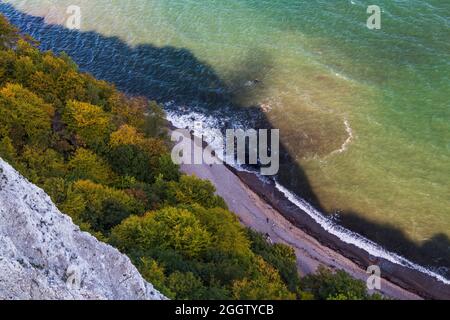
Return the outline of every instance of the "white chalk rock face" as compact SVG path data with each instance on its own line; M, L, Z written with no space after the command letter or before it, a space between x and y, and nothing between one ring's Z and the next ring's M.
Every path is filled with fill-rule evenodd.
M8 164L0 158L0 299L110 299L119 300L164 299L166 298L145 281L127 257L111 246L100 242L92 236L82 231L72 222L71 218L61 213L52 202L49 196L42 190L29 182Z

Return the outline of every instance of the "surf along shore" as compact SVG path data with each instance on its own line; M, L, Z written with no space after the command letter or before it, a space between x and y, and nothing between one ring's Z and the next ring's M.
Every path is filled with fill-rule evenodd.
M292 236L297 229L316 240L321 245L337 253L356 264L364 272L360 274L360 278L366 279L365 269L368 265L377 264L382 268L382 276L424 297L449 297L450 288L433 277L414 270L385 260L375 258L362 249L346 243L339 238L328 232L306 213L291 203L288 198L272 184L264 184L254 175L242 172L223 166L226 169L211 172L209 180L213 182L217 189L219 194L227 200L229 206L241 219L245 223L252 224L244 219L254 213L240 213L245 210L252 207L251 203L260 201L275 211L277 219L273 219L263 227L261 225L261 232L267 229L281 217L290 223L288 229L281 229L283 237ZM49 27L40 20L21 13L11 7L2 5L2 12L7 12L14 22L24 30L40 37L41 41L48 47L64 48L74 55L84 53L89 57L89 53L96 53L98 60L103 61L109 72L112 64L118 66L120 70L113 69L114 73L101 73L105 70L96 70L96 76L119 84L123 90L125 81L138 89L129 90L131 94L141 94L148 91L148 82L139 83L135 79L147 79L139 70L147 70L138 64L137 70L133 69L134 59L125 59L136 54L145 54L161 56L161 51L151 46L146 46L137 50L133 50L117 39L103 37L96 33L81 33L65 30L59 27ZM238 181L240 191L245 193L252 192L257 198L247 197L240 199L238 194L230 196L234 188L238 188ZM192 170L200 177L207 172L209 167L202 166L198 168L182 168L187 171ZM78 42L97 43L96 47L87 46L84 52L82 46L67 46L68 43L80 43ZM305 273L313 271L314 265L306 266L306 261L299 265L300 272ZM193 65L198 66L199 62L187 52L184 57ZM176 53L169 48L162 53L170 58L178 57ZM123 59L113 64L111 58L119 55L110 53L122 52ZM258 214L269 215L264 210L259 209ZM84 67L92 62L84 60ZM169 89L164 92L173 96ZM129 76L121 70L130 71ZM229 174L231 182L226 182ZM303 261L308 260L305 253ZM83 59L78 63L83 66ZM111 50L102 50L109 47ZM232 175L237 181L231 179ZM183 68L186 64L180 64ZM199 89L195 86L195 92Z
M226 164L206 165L188 165L184 164L180 167L184 173L208 180L216 187L217 192L226 202L230 210L235 213L243 225L268 236L269 241L286 244L294 248L297 258L297 264L300 275L306 275L315 272L318 267L322 265L333 270L344 270L352 276L365 282L369 276L366 271L369 266L376 265L380 267L382 278L380 292L387 297L404 300L415 299L450 299L450 286L427 274L411 268L395 263L383 258L373 256L363 249L345 242L327 231L309 215L289 200L276 186L272 180L263 181L254 173L239 170ZM169 124L170 130L176 130L174 126Z

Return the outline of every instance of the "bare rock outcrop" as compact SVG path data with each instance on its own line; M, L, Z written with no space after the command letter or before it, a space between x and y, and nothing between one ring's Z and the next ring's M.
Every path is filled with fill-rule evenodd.
M114 248L81 231L70 218L59 211L45 192L29 182L8 164L0 158L0 299L108 299L121 300L164 299L166 298L145 281L127 257Z

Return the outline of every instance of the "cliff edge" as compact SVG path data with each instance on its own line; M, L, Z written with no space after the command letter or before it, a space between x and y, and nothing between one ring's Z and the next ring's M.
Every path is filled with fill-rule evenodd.
M49 196L42 190L29 182L8 164L0 158L0 299L19 299L52 300L69 299L82 300L100 299L123 300L156 300L166 298L144 280L128 258L116 249L83 232L72 222L71 218L61 213L52 202Z

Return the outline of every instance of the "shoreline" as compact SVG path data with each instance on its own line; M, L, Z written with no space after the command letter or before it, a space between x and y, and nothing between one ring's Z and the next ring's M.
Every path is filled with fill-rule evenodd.
M397 299L450 299L450 287L432 276L382 258L373 256L363 249L351 244L346 243L336 236L327 231L309 215L294 204L278 189L273 181L265 182L261 181L255 173L240 171L233 167L226 164L212 165L182 165L181 170L186 174L195 175L200 178L208 180L216 187L218 195L224 198L231 211L235 213L239 219L245 226L268 235L273 242L284 243L294 248L297 256L297 266L301 275L313 273L320 264L335 270L341 269L347 272L355 278L365 281L368 276L366 272L368 266L377 265L381 268L382 278L382 288L380 292L389 297ZM170 130L176 129L173 125L169 125Z
M325 230L314 220L310 216L294 205L278 190L272 182L270 187L264 186L257 176L251 173L241 172L233 168L227 167L234 174L251 190L286 219L294 226L312 237L323 245L348 259L364 271L371 265L378 265L381 269L382 277L391 283L420 297L427 299L450 299L450 287L433 277L427 274L387 260L383 258L370 255L367 251L352 244L345 243L343 240Z
M382 268L382 274L385 278L382 292L392 297L416 299L421 298L450 299L450 287L448 283L443 283L433 276L413 267L405 266L381 257L376 257L361 247L347 243L343 238L324 227L310 215L308 210L295 205L295 200L290 199L273 181L263 182L253 173L240 171L230 166L224 164L213 166L202 165L194 166L182 166L182 172L193 174L210 181L217 189L217 193L223 197L232 211L236 214L244 225L269 235L271 240L285 243L293 247L297 253L299 271L304 274L314 272L316 265L323 264L331 268L339 268L345 270L356 278L364 279L368 277L365 271L367 266L377 264Z

